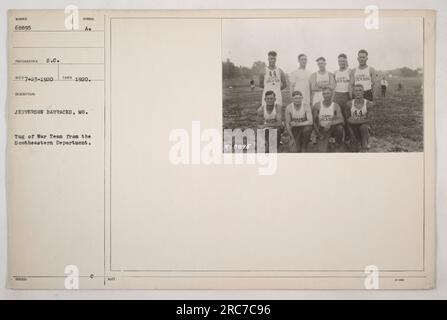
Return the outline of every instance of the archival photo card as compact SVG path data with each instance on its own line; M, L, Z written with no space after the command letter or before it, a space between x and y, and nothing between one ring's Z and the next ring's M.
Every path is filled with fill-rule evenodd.
M432 11L390 10L244 10L202 11L80 10L72 6L64 10L10 10L8 16L8 113L7 184L8 226L8 287L16 289L427 289L435 287L435 38L436 14Z

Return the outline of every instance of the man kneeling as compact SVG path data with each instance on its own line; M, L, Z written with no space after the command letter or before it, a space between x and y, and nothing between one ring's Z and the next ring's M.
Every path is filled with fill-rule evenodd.
M312 116L312 112L309 104L303 103L303 94L299 91L293 91L292 96L293 102L286 107L285 116L285 123L287 131L292 139L296 152L306 152L312 130L313 119Z
M332 89L328 87L325 87L322 92L323 96L323 101L316 103L313 107L314 129L318 137L318 146L319 152L328 152L329 138L335 138L336 148L340 146L342 142L344 134L344 118L339 105L332 101Z
M370 122L370 116L367 110L372 107L373 103L364 98L364 90L362 85L359 84L354 86L354 94L355 98L348 104L350 107L349 111L350 113L348 120L350 131L351 129L351 135L354 139L356 150L354 151L359 151L364 152L369 150Z
M280 105L276 104L276 97L274 92L269 90L265 93L264 104L259 107L257 111L257 128L264 131L264 137L257 137L265 140L265 144L264 153L275 153L279 152L278 148L280 144L281 137L282 131L282 118L281 109ZM271 137L275 136L276 133L276 140L271 141ZM270 144L273 142L275 145Z

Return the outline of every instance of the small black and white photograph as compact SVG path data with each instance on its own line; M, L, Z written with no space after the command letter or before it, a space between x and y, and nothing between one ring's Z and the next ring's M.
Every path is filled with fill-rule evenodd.
M294 153L303 152L316 153L341 152L423 152L423 19L408 17L394 18L388 17L378 18L376 24L368 25L363 18L339 18L255 19L225 19L222 24L222 61L224 152Z

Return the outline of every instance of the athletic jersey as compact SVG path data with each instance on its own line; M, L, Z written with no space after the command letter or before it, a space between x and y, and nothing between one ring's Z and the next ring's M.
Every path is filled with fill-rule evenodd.
M347 67L346 70L342 71L339 70L335 71L334 76L335 74L335 80L336 84L335 91L336 92L344 93L349 91L350 75L350 71Z
M297 111L293 103L290 103L288 107L291 112L291 120L295 122L303 122L308 120L307 117L306 111L308 105L307 105L303 103L299 109Z
M324 87L329 86L330 82L329 73L327 70L325 74L321 74L318 72L316 72L316 82L317 86L322 87Z
M351 117L355 120L366 120L367 118L367 101L368 100L364 99L364 102L361 108L359 110L359 108L355 106L355 100L352 100L351 113Z
M309 71L302 69L299 68L290 74L290 82L294 83L294 87L292 88L292 92L295 91L299 91L302 93L303 97L303 103L304 103L310 104L310 86L309 81L311 74Z
M355 69L354 78L355 84L360 84L362 85L364 90L366 91L371 90L372 86L372 80L370 72L370 68L368 65L366 68L362 69L357 68Z
M318 72L316 72L316 82L317 86L322 87L324 87L329 86L330 82L329 77L329 72L326 71L326 73L322 75ZM323 98L322 91L315 91L313 95L313 104L323 101Z
M329 107L324 106L322 101L321 103L320 101L319 120L320 126L325 127L331 125L333 119L335 114L334 103L333 101Z
M277 106L276 103L272 111L272 112L269 113L267 110L267 106L265 105L264 104L263 108L264 124L271 124L276 122L277 120Z
M274 69L270 69L269 67L266 67L265 71L264 80L264 88L262 98L262 104L265 105L265 93L268 91L272 91L275 93L276 101L277 104L282 106L281 81L281 72L279 68L275 67Z

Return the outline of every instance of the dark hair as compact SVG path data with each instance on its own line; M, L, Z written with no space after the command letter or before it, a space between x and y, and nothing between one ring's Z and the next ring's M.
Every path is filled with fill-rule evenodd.
M343 58L347 59L347 55L343 53L342 53L338 55L338 58Z
M302 53L298 55L298 60L302 57L307 55Z
M332 92L333 91L331 87L327 86L326 86L322 88L322 92L326 90L330 90Z
M270 90L268 91L266 91L265 96L266 97L271 95L276 96L274 92L275 91Z
M301 92L297 90L295 91L293 91L292 96L293 97L297 95L303 96Z
M368 57L368 52L364 49L362 49L358 51L358 54L365 53Z
M277 55L278 54L274 51L269 51L268 54L268 56L271 56L276 57Z
M363 91L364 89L363 85L358 83L359 84L355 84L354 87L354 88L358 87L362 89Z
M324 60L322 61L326 62L326 59L323 57L318 57L320 58L316 59L317 62L321 60Z

